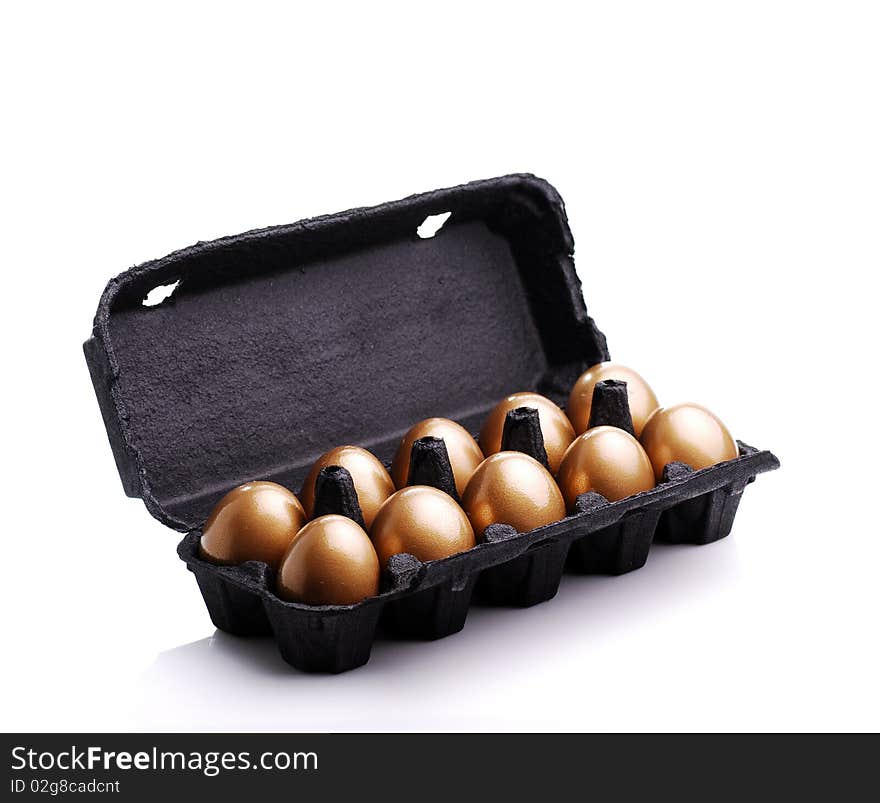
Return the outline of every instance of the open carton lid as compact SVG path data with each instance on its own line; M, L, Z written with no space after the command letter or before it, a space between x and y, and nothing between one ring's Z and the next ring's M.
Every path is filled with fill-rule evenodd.
M229 489L250 479L271 479L297 491L315 458L334 446L350 443L367 447L387 462L405 431L417 421L432 416L452 417L474 433L497 400L514 391L536 390L563 404L575 379L588 366L609 358L605 338L587 314L572 259L573 243L561 198L547 182L524 173L471 183L387 203L201 243L119 274L105 288L84 350L125 492L143 499L152 515L178 531L199 527L217 500ZM177 283L171 296L157 304L143 303L156 287Z

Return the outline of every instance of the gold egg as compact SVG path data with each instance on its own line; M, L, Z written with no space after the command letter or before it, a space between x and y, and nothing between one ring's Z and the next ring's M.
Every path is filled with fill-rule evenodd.
M610 501L616 501L654 487L654 472L650 461L645 451L636 439L624 430L610 426L598 426L577 437L567 451L557 476L557 481L570 511L574 506L577 496L590 491L598 493Z
M371 537L380 560L380 565L384 567L392 555L404 552L411 554L423 562L441 559L467 550L475 545L474 531L462 508L447 494L432 487L416 485L403 488L391 496L380 509L374 521Z
M349 445L344 445L332 449L320 457L313 466L304 483L300 496L307 515L310 519L314 514L315 492L315 483L320 470L327 466L340 466L346 469L351 475L366 527L369 531L376 514L383 503L395 490L391 477L380 461L369 451L360 447Z
M380 568L375 549L366 532L352 520L340 515L325 515L317 518L304 526L290 545L282 560L277 582L278 593L283 599L315 605L352 605L377 594L379 590Z
M455 481L456 488L459 495L463 494L468 481L475 470L485 457L473 437L460 424L448 419L435 417L424 420L413 426L404 436L393 459L391 474L397 488L406 487L409 470L411 449L415 441L430 436L444 439Z
M216 505L204 525L199 548L201 556L215 563L234 565L250 560L263 561L273 568L277 568L288 546L306 521L305 511L296 496L286 488L273 482L259 481L243 484L228 492Z
M463 499L463 506L477 535L481 536L485 529L493 523L510 525L520 532L527 532L537 527L557 521L565 517L566 509L562 495L552 476L539 462L521 452L505 451L490 456L478 467L467 486Z
M635 435L639 436L649 416L659 405L656 395L644 379L636 372L628 367L611 362L603 362L589 368L575 383L571 391L567 407L568 416L577 433L583 433L588 429L594 387L600 381L612 379L621 380L627 382L627 392Z
M494 407L485 421L479 436L479 445L486 456L500 452L505 419L508 411L521 407L529 407L537 409L550 471L555 474L568 447L575 437L575 431L565 414L556 404L549 399L536 393L528 392L519 392L507 396Z
M737 444L724 424L708 409L694 403L684 403L656 410L649 419L642 432L640 440L652 463L656 479L660 482L665 464L676 461L684 463L696 470L736 458L738 454Z

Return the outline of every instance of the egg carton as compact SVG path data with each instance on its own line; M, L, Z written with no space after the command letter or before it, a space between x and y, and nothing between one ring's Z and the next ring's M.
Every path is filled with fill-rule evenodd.
M589 366L610 358L605 338L588 315L572 260L573 244L561 198L547 182L522 173L432 192L398 201L202 243L126 271L109 282L100 301L85 355L125 493L143 500L149 512L166 526L186 533L177 552L194 573L214 625L239 635L274 634L284 660L305 671L340 672L366 663L378 628L414 638L437 639L462 629L472 597L491 604L529 606L552 598L564 570L618 575L643 566L653 540L706 544L728 534L743 489L756 475L779 466L773 454L740 443L739 458L698 471L672 463L655 489L610 504L594 493L582 495L572 516L524 534L500 524L489 527L472 550L426 564L409 555L394 555L384 569L380 595L351 606L312 606L284 601L274 594L274 573L262 563L217 566L198 557L200 529L213 505L230 489L248 480L267 479L297 490L317 456L336 444L355 443L371 449L387 465L401 436L414 422L430 416L451 417L473 433L498 399L514 391L535 390L562 404L575 379ZM450 491L443 451L430 442L413 451L412 478ZM508 418L504 444L541 458L538 427L527 410ZM356 515L345 474L326 476L320 511ZM158 286L171 296L157 305L150 298Z

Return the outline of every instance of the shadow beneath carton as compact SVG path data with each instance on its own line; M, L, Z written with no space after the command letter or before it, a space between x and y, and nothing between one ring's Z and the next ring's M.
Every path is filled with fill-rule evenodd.
M729 538L704 547L655 544L645 568L619 577L565 575L556 598L528 609L471 606L463 632L434 642L378 639L368 665L341 675L310 675L296 671L283 661L272 638L240 638L217 631L209 637L160 653L139 684L135 726L142 729L221 730L453 730L467 727L504 728L504 722L480 719L479 707L487 708L494 688L520 684L525 677L548 676L554 663L579 664L588 672L590 654L610 641L626 638L627 631L673 616L677 610L734 586L741 572L734 539Z

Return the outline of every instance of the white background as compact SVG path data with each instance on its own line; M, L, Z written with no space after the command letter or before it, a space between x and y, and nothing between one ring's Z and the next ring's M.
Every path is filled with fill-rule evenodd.
M880 724L878 638L877 270L880 265L880 32L876 4L799 2L558 4L526 3L338 7L152 3L137 12L109 2L6 7L0 25L2 99L3 440L1 727L12 730L179 729L876 729ZM589 309L608 336L614 358L640 369L665 403L694 399L716 410L740 439L776 451L784 466L748 488L731 537L707 548L657 547L643 570L621 578L566 577L555 600L528 610L472 609L464 632L435 643L378 643L367 667L336 678L289 671L269 640L245 641L214 632L193 579L174 554L178 538L122 493L81 351L105 280L124 268L196 241L514 171L532 171L554 183L566 199Z

